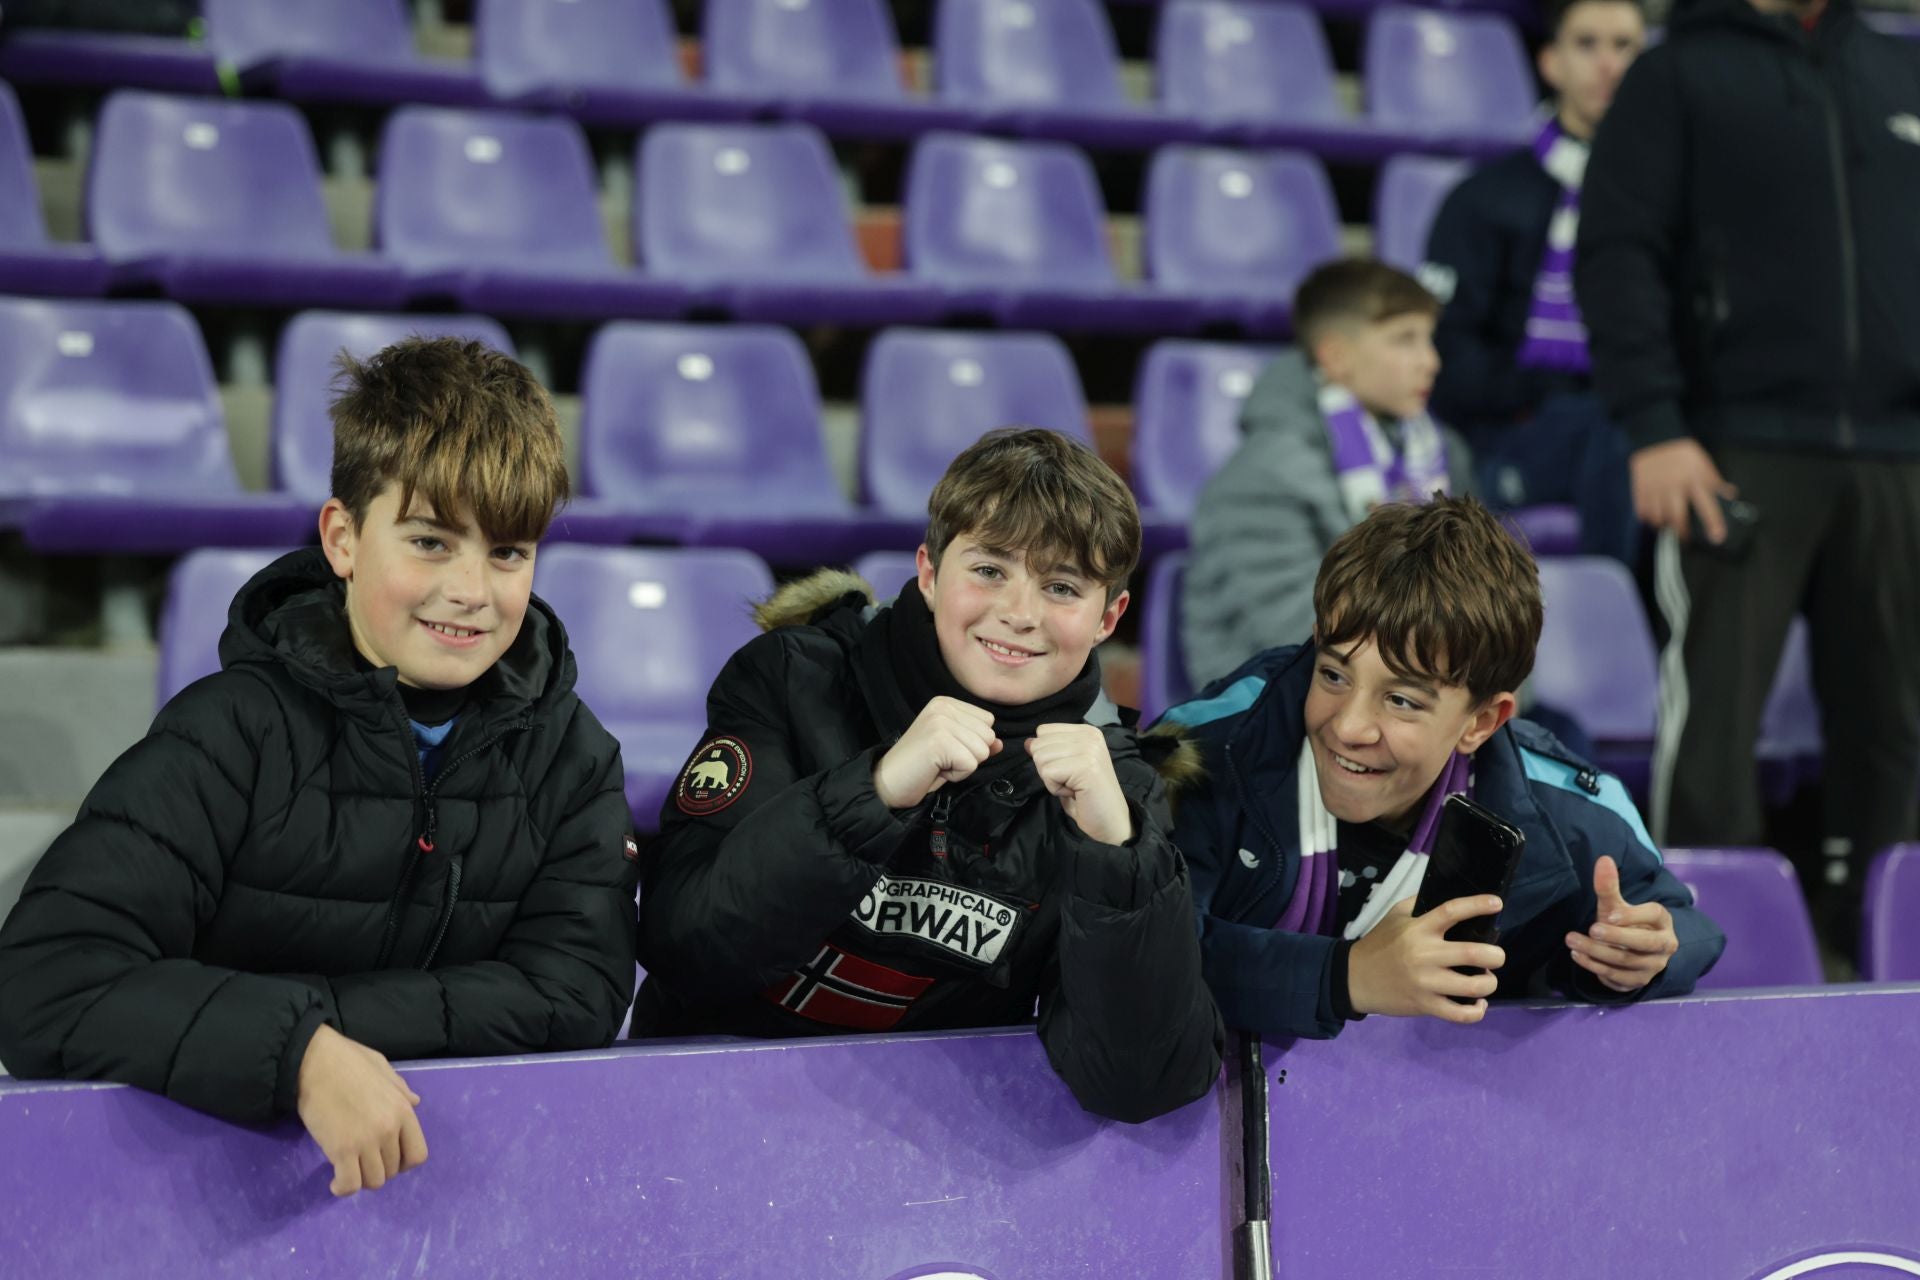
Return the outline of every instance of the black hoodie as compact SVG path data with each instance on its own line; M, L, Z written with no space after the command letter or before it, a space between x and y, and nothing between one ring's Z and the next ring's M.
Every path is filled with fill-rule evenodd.
M235 598L221 648L224 670L183 690L91 790L75 823L46 852L0 933L0 1058L17 1077L126 1081L232 1119L261 1119L293 1107L303 1050L322 1021L393 1059L579 1049L610 1044L632 993L635 878L618 745L573 694L574 666L560 621L536 598L513 645L479 681L425 782L392 668L368 671L354 661L338 584L318 549L293 552L262 571Z
M1834 0L1812 33L1790 16L1762 15L1743 0L1682 0L1664 43L1635 61L1599 131L1583 189L1576 289L1588 325L1597 386L1637 448L1692 434L1704 443L1838 453L1920 456L1920 50L1865 27L1848 0Z

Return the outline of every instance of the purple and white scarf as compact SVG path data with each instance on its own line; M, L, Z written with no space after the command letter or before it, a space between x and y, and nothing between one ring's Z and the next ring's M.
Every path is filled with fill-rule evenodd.
M1589 144L1568 134L1554 117L1547 119L1533 145L1533 153L1547 174L1560 184L1562 193L1549 226L1545 248L1534 284L1524 339L1515 357L1520 366L1583 373L1590 371L1587 331L1574 294L1573 275L1575 247L1578 231L1581 190L1590 152Z
M1426 502L1436 494L1448 492L1449 482L1445 440L1438 426L1425 414L1401 421L1401 446L1397 448L1374 417L1344 388L1323 381L1317 395L1343 500L1351 518L1358 523L1375 507L1387 502Z
M1303 741L1297 772L1298 840L1302 859L1293 892L1275 928L1286 932L1327 934L1336 919L1339 887L1338 824L1322 798L1311 742ZM1397 902L1416 895L1426 869L1445 799L1452 794L1472 794L1471 757L1455 752L1430 789L1405 851L1371 890L1358 916L1346 926L1343 936L1350 940L1365 936Z

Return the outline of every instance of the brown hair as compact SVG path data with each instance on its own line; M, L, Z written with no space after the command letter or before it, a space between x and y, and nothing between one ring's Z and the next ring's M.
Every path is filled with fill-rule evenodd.
M1559 38L1568 16L1575 8L1588 3L1621 3L1629 5L1637 12L1644 24L1647 20L1647 5L1645 0L1550 0L1547 11L1547 41L1551 43Z
M1315 643L1324 650L1372 639L1388 669L1400 678L1423 676L1466 688L1476 704L1497 693L1516 690L1532 670L1543 614L1537 567L1530 553L1483 507L1471 498L1439 496L1424 505L1383 505L1335 541L1322 562L1314 588Z
M1380 323L1407 314L1439 315L1441 302L1412 276L1383 262L1368 258L1345 258L1326 263L1311 273L1296 289L1293 306L1293 323L1301 345L1309 350L1324 336L1328 329L1339 325Z
M361 361L342 351L336 363L335 396L330 409L334 430L331 488L359 528L373 499L391 482L401 484L399 513L405 516L417 489L444 522L468 511L484 536L510 543L533 542L543 536L559 504L570 495L564 448L551 400L521 363L478 342L451 338L408 337Z
M1124 588L1141 554L1141 528L1137 505L1125 484L1090 448L1056 431L1033 428L1005 428L991 431L957 457L934 488L929 500L928 552L935 566L954 539L964 534L989 547L1023 553L1036 571L1067 563L1105 587L1109 603Z

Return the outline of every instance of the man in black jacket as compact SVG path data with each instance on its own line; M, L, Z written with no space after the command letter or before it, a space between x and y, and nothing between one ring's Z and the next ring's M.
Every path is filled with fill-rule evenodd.
M560 620L530 593L534 546L567 490L563 448L549 399L521 365L474 342L407 340L361 364L342 358L347 385L335 408L334 496L320 513L321 548L294 552L262 571L236 596L220 649L224 670L183 690L93 788L73 826L45 853L0 933L0 1056L16 1076L125 1081L231 1119L260 1120L294 1110L333 1165L336 1196L375 1187L427 1158L414 1095L387 1059L579 1049L610 1044L632 992L635 870L618 745L573 694L574 664Z
M1920 200L1920 56L1860 22L1850 0L1682 0L1663 44L1636 62L1599 134L1587 178L1576 275L1600 390L1631 440L1634 499L1641 518L1664 531L1656 555L1656 593L1673 635L1664 657L1653 797L1655 835L1674 844L1757 841L1762 833L1751 749L1790 618L1806 610L1823 719L1830 924L1846 939L1861 857L1914 833L1920 757L1920 657L1911 630L1920 609ZM1754 513L1721 506L1737 494Z
M1639 0L1556 0L1549 39L1539 52L1539 72L1554 92L1553 110L1531 146L1492 160L1452 190L1435 218L1420 278L1446 303L1434 335L1442 366L1432 394L1435 415L1463 432L1473 446L1481 497L1498 508L1571 501L1580 512L1582 551L1635 563L1641 541L1628 483L1626 440L1593 393L1585 328L1573 295L1573 254L1590 143L1628 66L1645 42L1645 21Z
M1166 792L1158 772L1189 753L1174 737L1141 738L1103 694L1096 650L1127 607L1124 585L1140 551L1139 515L1124 485L1089 450L1051 431L992 432L957 458L934 491L916 579L877 609L858 577L830 572L785 588L757 612L767 632L736 652L708 694L709 727L662 810L662 831L643 861L643 986L634 1008L634 1035L717 1033L794 1036L1006 1025L1034 1018L1053 1066L1087 1110L1132 1122L1153 1117L1205 1095L1218 1073L1221 1025L1203 982L1186 865L1171 840Z

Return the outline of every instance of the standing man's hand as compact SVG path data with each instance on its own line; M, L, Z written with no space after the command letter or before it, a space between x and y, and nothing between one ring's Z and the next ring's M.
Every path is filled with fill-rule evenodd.
M1690 535L1690 513L1697 513L1708 540L1719 545L1727 534L1718 498L1737 496L1737 488L1725 480L1704 448L1695 439L1684 437L1639 449L1631 454L1630 463L1634 504L1640 520L1654 528L1674 531L1684 543Z

